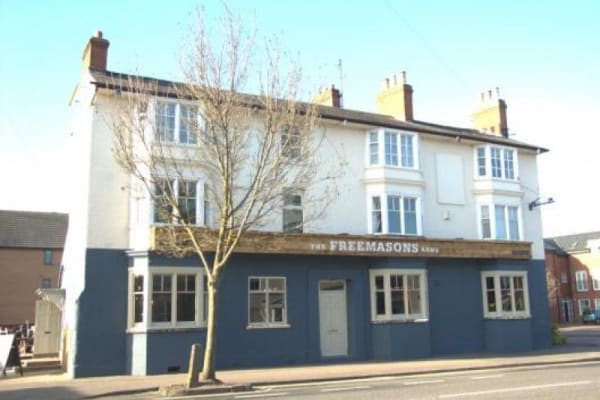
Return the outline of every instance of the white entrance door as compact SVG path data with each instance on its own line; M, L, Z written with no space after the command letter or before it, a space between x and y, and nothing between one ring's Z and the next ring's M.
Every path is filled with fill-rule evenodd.
M44 300L36 300L35 326L34 347L34 353L36 356L41 355L58 354L60 348L61 328L61 324L62 314L59 308L52 302Z
M347 316L346 293L346 283L342 280L334 281L319 281L319 312L320 334L321 355L325 357L338 356L347 356L348 352L347 333Z

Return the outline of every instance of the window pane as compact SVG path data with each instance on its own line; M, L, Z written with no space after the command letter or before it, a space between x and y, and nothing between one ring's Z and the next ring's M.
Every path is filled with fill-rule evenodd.
M256 278L253 278L249 280L249 290L254 291L259 290L260 286L260 280Z
M417 234L417 222L416 203L416 199L412 198L404 198L404 210L405 232L407 234Z
M385 160L387 165L398 165L398 153L397 134L389 132L385 132Z
M281 151L284 156L290 159L295 159L299 157L301 152L301 141L300 134L297 128L285 128L281 135Z
M384 287L384 280L383 276L376 276L375 279L375 285L376 289L383 289Z
M383 291L379 291L377 292L376 293L376 314L379 315L385 315L386 311L385 310L385 294Z
M284 295L281 293L270 293L268 297L269 303L269 322L284 322Z
M44 264L47 265L52 265L53 263L53 251L50 249L45 249L43 255Z
M197 181L188 181L180 180L178 183L178 205L180 213L180 218L183 223L196 224L196 217L197 189L196 191Z
M489 212L489 206L485 205L484 205L482 206L481 207L481 220L482 238L486 239L487 238L491 238L491 226Z
M194 292L189 293L177 293L177 321L181 322L184 321L195 321L196 303L195 299L196 297Z
M518 207L508 207L508 215L509 227L510 239L513 240L520 240L519 233L518 209Z
M507 239L507 235L505 215L505 206L500 206L496 205L495 208L495 212L496 234L496 239L503 240Z
M262 293L250 293L250 323L263 323L267 322L266 307L266 294Z
M497 311L495 295L495 282L493 277L486 277L486 289L487 307L489 312L495 312Z
M407 275L408 300L408 314L419 314L422 312L421 307L420 284L420 280L418 275Z
M505 178L508 179L514 179L514 170L513 151L511 150L504 150L504 166Z
M503 175L501 173L502 165L500 153L500 149L492 147L491 150L492 177L499 178Z
M378 143L378 132L370 132L369 135L369 161L370 165L376 165L379 163L379 159L378 154L379 156Z
M477 151L478 172L479 177L480 176L485 176L486 174L486 165L485 148L478 148Z
M515 311L525 311L525 300L523 282L523 277L514 277L513 282L515 302Z
M513 310L511 291L510 282L510 277L506 276L501 276L500 279L501 296L502 306L502 311L506 311L509 312Z
M175 122L175 117L176 103L158 103L156 109L156 128L157 130L156 135L156 139L166 142L174 142Z
M404 167L414 167L413 146L413 135L401 135L401 153L402 161L401 165Z
M292 209L283 209L283 231L291 233L302 233L302 228L303 214L302 210Z
M143 294L135 294L134 297L134 323L139 323L143 322Z
M144 277L141 275L139 275L134 277L134 284L133 291L136 292L143 292L144 282Z
M285 291L285 282L283 278L271 278L269 279L268 280L268 289L271 291L276 291L281 292Z
M373 196L372 199L372 233L381 233L382 231L381 205L381 201L379 196Z
M153 293L152 298L152 322L171 322L171 293Z
M391 293L391 298L392 314L395 315L399 315L405 314L405 312L404 295L403 290L392 290Z
M173 185L174 181L165 179L157 179L154 183L153 209L154 213L154 222L170 222L172 214L172 208L167 199L172 196Z
M400 200L400 196L387 196L388 208L388 232L393 233L401 233Z

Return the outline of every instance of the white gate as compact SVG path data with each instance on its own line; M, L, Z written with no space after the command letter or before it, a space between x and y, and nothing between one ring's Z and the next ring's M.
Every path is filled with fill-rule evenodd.
M62 313L58 306L54 303L45 299L36 301L35 325L34 344L34 356L47 355L55 355L59 353L60 349L61 331Z

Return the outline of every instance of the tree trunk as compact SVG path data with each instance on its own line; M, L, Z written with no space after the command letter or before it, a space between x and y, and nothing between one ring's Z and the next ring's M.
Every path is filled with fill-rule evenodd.
M216 378L215 372L216 350L216 333L217 323L216 319L217 309L217 289L214 281L208 283L208 298L206 340L202 373L201 374L201 380L215 380Z

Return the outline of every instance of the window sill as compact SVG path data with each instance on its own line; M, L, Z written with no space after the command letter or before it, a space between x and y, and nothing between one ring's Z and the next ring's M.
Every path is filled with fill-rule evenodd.
M520 179L516 178L511 179L494 177L486 176L477 176L473 179L476 181L491 181L495 182L512 183L516 183L516 184L520 183Z
M131 327L126 330L126 334L151 333L178 333L191 331L204 330L206 329L206 325L197 325L195 326L182 326L160 327L141 327L143 326L135 327Z
M420 168L414 167L407 167L396 165L382 165L378 164L376 165L366 165L365 169L376 169L387 168L396 170L417 171L421 171Z
M246 329L248 330L263 329L280 329L291 328L291 325L287 323L282 323L278 324L251 324L247 325Z
M522 320L531 319L531 315L495 315L491 316L489 315L484 315L484 319L491 320Z
M387 319L371 320L371 324L377 325L392 324L401 324L422 323L428 323L430 319L426 318L407 318L405 319Z

